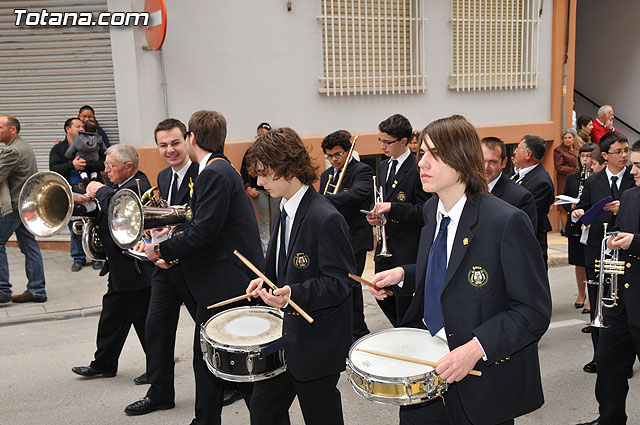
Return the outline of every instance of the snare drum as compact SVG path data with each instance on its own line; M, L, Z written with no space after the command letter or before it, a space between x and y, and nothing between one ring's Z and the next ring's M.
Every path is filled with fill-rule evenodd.
M210 371L219 378L236 382L254 382L270 378L285 372L286 364L282 339L282 329L283 315L281 311L270 307L255 307L248 306L230 309L217 314L201 326L201 347L204 359Z
M374 350L437 362L449 351L448 344L438 337L432 337L428 331L414 328L397 328L378 331L363 337L354 343L350 349L347 361L347 376L356 393L372 401L384 404L399 405L410 405L424 402L441 395L448 389L448 384L436 374L432 367L378 356L357 350L360 348Z

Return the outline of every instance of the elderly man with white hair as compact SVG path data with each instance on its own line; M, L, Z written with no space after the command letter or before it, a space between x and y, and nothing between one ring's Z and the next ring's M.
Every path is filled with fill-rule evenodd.
M609 132L620 132L613 127L614 115L614 111L612 106L608 105L602 105L598 110L596 119L593 122L593 129L591 133L591 139L594 143L599 144L601 137L605 134Z

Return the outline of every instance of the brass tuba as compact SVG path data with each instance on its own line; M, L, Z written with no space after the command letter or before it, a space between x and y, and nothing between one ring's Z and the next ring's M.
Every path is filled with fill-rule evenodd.
M21 220L27 230L36 236L43 237L53 236L62 230L70 220L75 220L71 231L82 236L82 246L86 256L91 260L102 260L106 258L100 239L95 229L93 212L97 206L95 201L84 203L75 202L71 187L65 178L53 171L43 171L35 174L26 181L19 195L18 209Z
M140 197L134 192L128 189L119 190L111 199L108 212L109 230L115 243L123 249L132 248L143 236L146 230L162 227L183 224L186 220L191 219L191 211L188 205L178 206L167 206L167 202L160 198L157 187L153 187L147 191Z

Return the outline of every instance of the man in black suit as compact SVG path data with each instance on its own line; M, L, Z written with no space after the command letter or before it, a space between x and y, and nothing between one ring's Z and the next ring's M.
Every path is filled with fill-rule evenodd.
M377 243L375 261L375 271L377 272L405 264L415 263L419 240L419 230L422 226L422 206L429 196L422 189L416 164L415 156L407 147L408 141L412 136L412 128L408 119L401 115L396 114L381 122L378 128L378 138L381 149L390 159L380 162L378 170L378 184L382 188L383 202L374 204L373 214L385 214L386 218L385 230L387 238L387 247L392 256L388 257L379 256L382 246L381 240ZM400 295L384 300L378 300L378 304L388 319L394 327L398 326L411 301L411 297ZM373 226L380 224L381 219L374 215L368 215L367 220Z
M523 137L515 149L513 155L514 163L518 170L512 177L512 180L521 185L526 189L533 194L535 200L537 220L536 233L536 237L540 245L546 267L548 267L547 238L547 232L552 229L548 216L549 210L554 201L555 197L554 185L548 173L541 164L546 151L546 143L541 137L537 136L528 135Z
M151 294L145 329L146 337L147 381L151 385L144 398L127 406L124 411L129 415L137 415L146 414L159 409L165 409L174 407L175 390L174 385L174 353L176 332L180 309L183 302L191 316L196 321L196 302L187 287L181 271L181 266L178 262L168 269L153 267ZM170 118L159 123L153 132L160 156L170 165L158 174L157 181L161 198L167 201L169 205L183 205L188 203L190 198L190 188L198 176L198 164L189 159L184 138L186 127L181 121ZM169 228L159 232L154 232L154 238L163 239ZM145 245L142 241L140 249ZM166 262L159 260L161 265Z
M373 232L365 217L360 211L368 209L373 198L373 171L371 167L353 158L345 166L348 153L351 148L350 133L344 130L339 130L328 135L323 141L321 146L332 166L321 173L320 186L328 200L334 205L347 221L351 244L354 251L356 263L356 275L361 276L365 267L367 250L373 250ZM362 291L355 290L353 294L353 335L355 340L369 333L364 316L364 309ZM338 181L340 185L335 194Z
M305 423L309 425L342 424L343 420L340 392L336 386L352 341L351 323L352 309L351 293L356 286L346 275L355 272L355 261L349 240L349 228L344 218L333 205L311 186L316 179L316 167L312 164L307 150L297 133L288 127L273 130L257 139L247 152L250 173L258 176L258 184L264 187L273 196L282 196L278 225L274 227L266 256L266 276L279 285L278 290L264 289L262 279L254 279L246 289L247 294L260 298L269 305L284 310L283 340L288 369L285 373L273 378L255 383L250 408L252 425L279 425L290 424L288 410L295 397L298 397ZM280 295L287 295L315 320L310 326Z
M213 111L198 111L191 116L187 136L187 147L191 160L199 164L199 173L195 182L190 204L193 218L185 224L184 231L162 242L146 244L143 251L152 262L161 259L168 263L180 260L180 269L187 285L197 304L193 362L196 382L196 393L194 425L219 424L223 398L223 381L212 374L203 360L200 342L200 326L213 316L232 306L207 310L207 306L243 293L251 277L249 271L232 253L236 249L261 269L264 262L256 218L244 188L239 174L223 154L226 135L226 121L222 115ZM241 389L249 396L250 387L244 384Z
M620 259L625 263L624 275L618 277L618 295L617 306L605 310L604 320L608 327L599 329L599 338L596 356L597 366L596 397L599 403L599 418L584 425L613 424L626 424L625 403L629 387L627 380L628 371L624 366L634 363L636 357L640 357L640 224L639 216L640 206L640 142L635 142L631 149L630 159L632 166L630 172L637 187L630 188L621 195L619 212L615 226L619 233L608 241L609 248L619 250ZM602 137L601 144L610 133ZM613 150L609 149L609 157Z
M483 174L483 157L479 139L472 125L461 115L435 120L424 129L418 166L424 190L437 194L424 205L424 219L417 264L393 269L375 275L372 280L381 288L394 285L394 292L412 291L414 286L406 282L415 282L415 295L402 324L428 329L431 334L447 341L451 351L438 361L436 373L451 384L442 401L438 398L420 405L400 408L400 424L469 424L482 425L513 424L514 418L539 408L543 402L537 344L550 323L551 307L550 291L542 257L530 221L524 212L487 193L487 184ZM482 372L482 377L466 376L472 368ZM386 296L382 290L371 289L377 299Z
M576 221L589 209L603 198L610 196L613 200L604 206L605 213L590 225L585 252L587 280L594 282L598 280L595 269L595 261L600 258L601 243L604 237L604 223L608 223L608 228L612 229L615 224L620 204L620 195L633 186L634 182L627 164L629 156L628 140L620 133L611 132L604 135L600 141L601 156L608 162L606 168L588 178L585 182L582 194L578 203L572 213L572 220ZM595 373L597 369L596 355L597 351L599 329L592 326L591 331L594 353L594 359L583 367L586 372ZM590 314L592 321L597 309L596 301L598 290L596 285L587 285L591 307Z
M490 193L510 204L524 211L529 217L534 229L536 229L537 223L537 215L534 198L531 192L516 184L505 175L503 171L507 164L506 147L503 141L496 137L486 137L481 140L484 160L484 174L488 184L488 188Z
M114 194L121 189L129 189L135 192L149 190L150 184L145 174L138 170L138 153L132 145L118 144L110 147L106 152L105 170L110 181L107 186L94 180L87 185L86 193L88 197L99 201L99 209L96 219L96 228L104 249L107 259L100 272L101 276L108 273L108 289L102 300L102 310L98 324L97 339L97 350L93 360L89 366L72 367L73 372L85 377L112 377L116 375L119 356L132 324L144 350L145 348L145 322L149 303L151 276L153 265L147 262L141 262L122 254L122 250L113 240L109 231L109 204Z

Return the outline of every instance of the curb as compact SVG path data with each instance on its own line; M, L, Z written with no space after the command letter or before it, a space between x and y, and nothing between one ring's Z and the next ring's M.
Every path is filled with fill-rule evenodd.
M56 312L26 316L3 318L0 319L0 327L16 325L28 323L34 323L57 320L63 320L82 317L87 317L99 315L102 311L102 307L91 307L80 309Z

